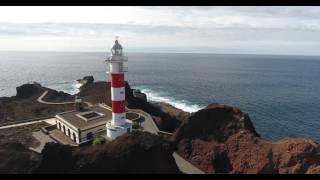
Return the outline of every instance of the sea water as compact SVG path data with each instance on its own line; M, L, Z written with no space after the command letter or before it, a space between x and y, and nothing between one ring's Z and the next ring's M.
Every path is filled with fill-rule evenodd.
M312 56L260 55L201 54L128 53L129 59L128 65L129 71L126 76L132 88L138 88L147 94L149 100L165 102L189 112L194 112L206 106L210 103L216 102L239 107L243 112L248 112L257 130L263 137L275 140L285 137L303 137L313 139L320 143L320 57ZM96 81L110 79L105 72L106 68L104 61L108 54L104 53L56 52L0 52L0 96L13 96L16 92L16 87L25 83L36 81L45 86L73 94L78 92L79 85L76 80L87 75L93 75Z

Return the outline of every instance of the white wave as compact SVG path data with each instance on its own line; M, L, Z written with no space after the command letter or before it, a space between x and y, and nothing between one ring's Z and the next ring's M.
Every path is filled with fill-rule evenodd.
M82 85L83 84L77 82L72 84L72 89L70 89L69 94L73 94L72 95L77 93L81 90L79 89Z
M171 105L177 108L190 113L195 112L203 108L205 108L196 104L192 104L185 100L178 100L173 97L161 94L152 90L148 88L139 88L142 92L146 94L147 96L148 101L163 102Z
M62 81L64 82L59 82L52 84L47 84L48 87L54 89L58 91L62 91L69 94L73 95L79 92L79 88L81 87L81 84L76 81Z

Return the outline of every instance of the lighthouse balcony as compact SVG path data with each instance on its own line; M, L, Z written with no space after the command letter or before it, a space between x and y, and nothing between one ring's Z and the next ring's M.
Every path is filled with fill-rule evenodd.
M117 56L111 55L113 56L108 57L106 61L107 62L111 63L114 62L127 62L128 60L128 56Z
M117 72L122 72L120 73L124 72L128 72L128 66L123 66L123 64L120 68L119 66L118 69L112 69L114 70L108 69L107 68L106 73L109 74Z

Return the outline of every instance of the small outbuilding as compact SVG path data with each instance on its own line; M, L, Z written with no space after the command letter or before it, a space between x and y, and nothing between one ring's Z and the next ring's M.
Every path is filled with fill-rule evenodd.
M92 140L96 136L100 133L102 133L106 130L106 126L107 122L111 121L112 117L112 113L110 109L106 106L102 104L98 104L84 109L64 112L56 115L57 122L56 123L57 129L62 132L72 140L78 144L81 144Z

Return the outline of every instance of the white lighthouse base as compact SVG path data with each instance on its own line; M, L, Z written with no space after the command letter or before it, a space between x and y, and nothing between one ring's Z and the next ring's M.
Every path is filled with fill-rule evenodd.
M119 136L124 135L122 134L128 133L132 131L132 121L126 119L124 124L120 125L114 125L110 122L109 121L106 125L106 131L107 133L106 138L111 141L115 139Z

